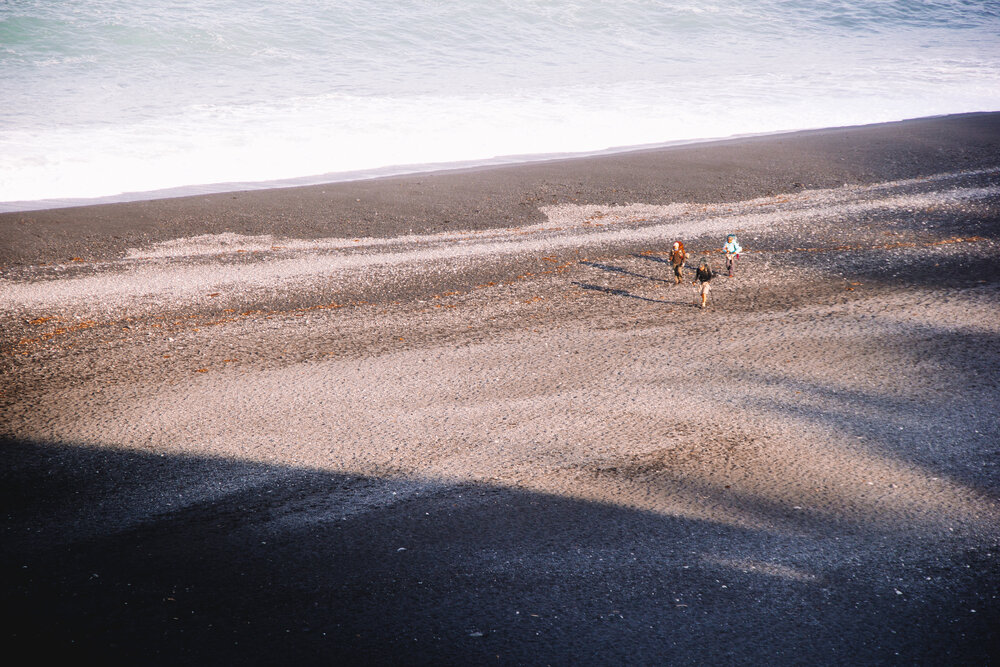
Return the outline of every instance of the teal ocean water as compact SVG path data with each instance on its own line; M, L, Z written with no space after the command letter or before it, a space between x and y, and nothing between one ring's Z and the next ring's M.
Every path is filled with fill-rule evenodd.
M227 0L116 2L109 0L17 0L0 3L0 210L37 207L39 200L103 197L156 190L313 177L331 180L373 170L404 171L436 164L567 153L807 128L848 125L950 113L1000 109L1000 1L920 0L548 0L395 1Z

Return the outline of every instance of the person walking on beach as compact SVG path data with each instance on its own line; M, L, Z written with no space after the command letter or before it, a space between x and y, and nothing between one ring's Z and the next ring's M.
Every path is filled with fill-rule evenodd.
M735 262L738 258L742 248L736 238L735 234L730 234L726 236L726 241L723 246L723 250L726 255L726 267L729 277L733 277Z
M675 241L669 255L669 259L672 265L675 279L675 284L679 284L683 281L682 270L688 256L681 241Z
M701 302L700 307L705 309L710 286L710 280L715 276L706 257L701 260L697 270L695 280L691 282L693 285L700 281L700 292Z

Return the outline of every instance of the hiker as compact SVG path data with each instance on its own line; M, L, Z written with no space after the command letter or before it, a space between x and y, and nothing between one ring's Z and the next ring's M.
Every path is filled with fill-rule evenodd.
M681 241L675 241L669 255L669 259L672 265L675 278L675 284L679 284L683 281L682 270L688 256Z
M700 292L701 302L700 307L705 309L710 286L709 281L715 276L707 259L703 258L700 263L696 273L696 277L692 284L693 285L700 281Z
M736 259L737 260L742 249L736 238L735 234L730 234L726 236L726 241L723 246L723 250L726 255L726 267L729 277L733 277L734 267Z

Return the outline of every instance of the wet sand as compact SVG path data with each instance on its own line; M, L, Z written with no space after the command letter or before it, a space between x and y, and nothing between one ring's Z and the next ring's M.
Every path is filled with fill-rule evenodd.
M998 235L1000 196L1000 114L977 114L559 161L328 185L0 215L0 432L5 444L3 554L8 609L18 613L7 640L41 654L152 662L499 664L898 664L992 664L1000 655L1000 475L1000 353ZM673 285L665 255L676 238L721 269L720 244L730 230L745 246L734 277L716 277L707 310L698 309L693 285Z

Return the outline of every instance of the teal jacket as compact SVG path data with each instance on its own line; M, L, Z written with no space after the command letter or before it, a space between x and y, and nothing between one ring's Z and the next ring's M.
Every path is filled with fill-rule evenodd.
M734 236L734 240L731 242L727 242L723 245L723 249L726 253L735 254L742 252L742 248Z

